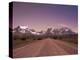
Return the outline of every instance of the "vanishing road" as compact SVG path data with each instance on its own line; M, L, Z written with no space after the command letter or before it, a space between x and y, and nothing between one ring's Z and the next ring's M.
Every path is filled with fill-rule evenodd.
M70 55L79 53L78 52L78 50L76 49L78 49L76 45L74 44L70 44L70 43L59 40L50 39L48 38L49 39L39 40L35 42L31 42L33 43L27 44L27 45L20 48L13 49L13 58L17 58L26 57L32 57L45 56L51 56L62 55L66 55L70 54Z

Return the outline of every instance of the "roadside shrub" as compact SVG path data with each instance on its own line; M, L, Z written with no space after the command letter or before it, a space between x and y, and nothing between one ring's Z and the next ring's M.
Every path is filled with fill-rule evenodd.
M26 40L26 37L22 37L21 40Z
M42 40L42 38L38 38L38 40Z
M53 36L53 39L57 39L57 36Z
M13 35L13 40L17 40L21 38L19 35Z

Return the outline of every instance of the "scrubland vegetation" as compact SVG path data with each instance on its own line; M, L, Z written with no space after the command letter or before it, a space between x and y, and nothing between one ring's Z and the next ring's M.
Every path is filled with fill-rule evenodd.
M13 38L13 48L15 48L23 46L32 42L35 42L36 41L45 39L50 38L53 40L60 40L65 41L71 43L78 44L78 34L69 34L57 35L59 34L55 35L57 34L53 34L49 31L51 31L51 29L48 29L45 34L40 35L36 35L29 33L25 34L27 33L24 33L16 32L12 34Z

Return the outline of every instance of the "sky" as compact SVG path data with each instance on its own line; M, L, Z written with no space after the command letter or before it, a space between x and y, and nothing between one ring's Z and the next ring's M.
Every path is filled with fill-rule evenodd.
M27 26L32 29L35 29L37 31L46 30L48 28L54 28L52 29L57 28L59 28L63 26L65 26L71 29L75 32L78 32L78 7L74 5L65 5L51 4L42 4L38 3L40 4L36 3L32 3L20 2L14 2L13 5L13 28L14 28L20 25L23 26Z

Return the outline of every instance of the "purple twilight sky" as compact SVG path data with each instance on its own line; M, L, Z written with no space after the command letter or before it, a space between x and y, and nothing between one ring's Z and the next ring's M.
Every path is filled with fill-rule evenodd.
M78 31L78 7L74 5L62 5L48 4L32 3L18 2L14 2L13 5L13 28L18 26L19 25L25 26L29 26L29 28L34 29L37 31L45 30L50 27L54 28L58 28L62 26L66 26L72 29L73 31L78 32L77 29Z

